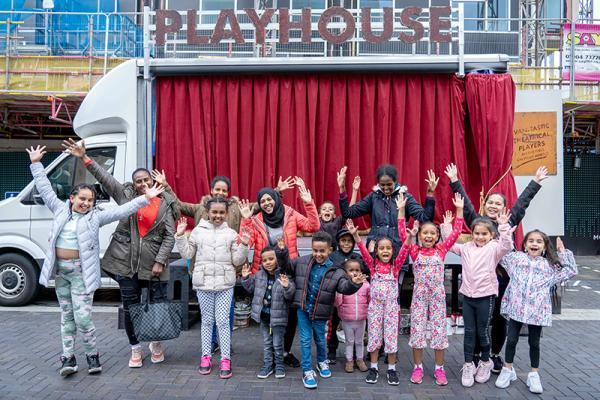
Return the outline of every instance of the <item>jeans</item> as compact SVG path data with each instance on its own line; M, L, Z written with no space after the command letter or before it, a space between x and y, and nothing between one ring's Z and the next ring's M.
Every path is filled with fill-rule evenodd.
M229 320L230 324L230 338L232 335L234 323L234 315L235 305L234 296L232 296L232 300L230 310ZM213 325L212 338L212 343L213 349L218 343L219 345L219 340L218 331L216 323Z
M473 361L476 339L479 339L481 351L481 360L485 362L489 361L490 351L489 324L492 317L495 303L496 295L484 296L486 297L477 298L463 297L463 301L464 337L464 354L465 362L469 363Z
M167 290L166 287L168 283L156 280L149 281L145 280L138 280L137 273L131 277L129 277L118 275L110 275L119 285L124 314L124 327L129 340L130 345L137 345L139 342L135 335L133 325L129 311L129 306L133 304L138 304L141 300L141 289L150 287L152 301L159 301L165 299Z
M283 368L283 343L285 331L285 326L278 326L270 327L268 323L261 321L260 326L261 332L263 336L263 366L269 368L275 363L276 368Z
M325 326L328 320L311 320L308 313L298 308L297 312L298 326L300 334L301 364L303 372L312 371L312 345L313 333L317 352L317 362L325 362L327 358L327 347L325 333Z
M528 328L528 335L529 351L531 366L533 368L539 368L540 354L540 339L542 330L541 326L526 324ZM507 363L513 363L517 343L518 343L520 331L523 323L511 319L508 322L508 335L505 355Z

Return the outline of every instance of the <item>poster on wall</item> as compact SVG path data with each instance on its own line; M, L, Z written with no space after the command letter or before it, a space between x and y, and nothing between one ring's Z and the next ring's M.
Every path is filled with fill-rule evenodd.
M556 120L557 116L556 112L516 112L513 127L514 138L512 166L513 175L518 176L526 176L535 175L536 170L541 166L547 166L550 175L557 175L557 158L556 145L557 131Z
M575 32L574 36L575 40L574 53L574 79L582 81L596 81L600 80L600 25L592 24L575 24ZM563 79L569 79L571 68L571 36L571 24L563 24L564 31L563 40Z

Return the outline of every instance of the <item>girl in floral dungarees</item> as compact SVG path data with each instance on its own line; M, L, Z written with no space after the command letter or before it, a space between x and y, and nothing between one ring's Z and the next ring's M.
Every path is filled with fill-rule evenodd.
M540 355L539 342L543 326L551 326L552 318L552 308L550 290L554 285L568 280L578 273L573 253L565 248L561 240L557 238L556 245L557 253L546 234L537 229L526 234L522 244L522 251L509 253L502 259L501 264L509 275L510 281L501 303L501 313L508 321L508 337L506 347L506 361L496 382L496 386L500 388L507 388L511 382L517 379L516 373L512 366L521 327L527 325L530 359L532 370L528 375L527 385L532 393L542 393L543 389L539 375L539 359Z
M398 293L398 276L408 252L408 247L404 244L400 249L397 257L393 259L394 250L392 240L387 237L380 237L375 242L375 259L367 249L358 234L357 229L349 219L347 225L348 229L354 237L362 256L370 271L371 279L370 299L368 307L368 341L367 350L370 354L370 366L365 382L373 384L378 380L378 367L379 349L383 344L385 351L388 355L388 363L387 379L389 385L398 385L399 381L395 366L397 349L399 316ZM404 218L397 223L404 228Z
M448 346L448 342L446 330L446 298L444 284L444 259L447 253L457 240L462 230L463 224L463 210L464 202L461 194L456 194L453 201L457 211L453 226L452 232L443 242L439 243L440 231L436 225L430 222L419 225L418 220L411 231L406 229L404 215L406 200L401 196L397 199L398 210L399 234L404 243L402 247L407 246L413 263L413 271L415 279L411 309L411 331L409 343L413 350L413 356L415 365L411 377L411 382L418 384L422 383L423 375L422 359L424 347L427 347L428 325L432 328L430 340L430 346L435 352L435 364L434 377L438 385L444 385L448 383L444 369L444 351ZM452 213L447 211L443 223L452 223ZM418 238L419 245L411 243L414 237Z

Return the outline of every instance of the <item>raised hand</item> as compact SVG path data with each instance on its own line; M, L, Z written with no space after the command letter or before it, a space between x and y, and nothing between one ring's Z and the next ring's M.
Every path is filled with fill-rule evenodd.
M361 180L360 176L356 176L353 181L352 186L353 191L359 192L361 184Z
M500 212L496 220L500 225L505 224L507 224L511 216L511 214L507 208L503 208Z
M70 138L66 140L63 140L62 144L61 144L64 150L63 149L64 152L72 155L79 158L83 158L86 154L86 150L83 140L79 146L72 138Z
M455 182L458 181L458 171L456 165L453 163L452 163L448 165L445 170L445 174L447 175L451 182Z
M288 288L289 284L289 280L288 276L284 274L280 274L279 278L278 280L282 287L287 288Z
M281 193L282 192L289 189L293 188L295 184L295 180L290 176L283 180L281 176L280 175L276 189Z
M556 248L558 252L564 252L566 249L563 242L560 237L557 237L556 242Z
M154 181L165 187L168 186L167 180L166 177L164 170L158 171L160 170L155 169L151 171L151 176Z
M243 218L251 218L253 214L251 205L247 199L244 199L240 200L239 205L240 213Z
M345 191L345 184L346 176L347 166L343 166L337 174L337 183L341 193Z
M251 236L251 232L247 229L242 229L242 231L240 235L239 236L239 240L242 244L246 245L250 242Z
M358 229L354 224L352 220L348 219L346 222L346 227L351 235L355 238L355 239L359 237L358 234Z
M295 178L296 182L297 187L298 185L301 200L305 203L309 203L312 201L312 197L310 192L306 187L303 180L301 178L297 177Z
M548 178L547 173L548 175L548 168L547 170L546 166L542 166L537 169L534 179L535 182L539 184L544 180Z
M419 221L417 220L415 220L413 224L413 229L407 228L406 231L409 236L416 237L418 233L420 225Z
M242 268L241 274L243 278L246 278L250 276L251 274L251 268L249 264L247 263L245 263Z
M445 224L452 224L453 220L453 214L450 210L446 210L444 215L443 222Z
M455 195L452 201L454 205L457 209L463 209L464 207L464 199L461 195L460 193L455 193Z
M367 248L367 249L369 253L373 253L375 250L375 241L373 240L371 240L368 245Z
M358 285L364 283L366 280L366 275L362 273L357 273L357 274L351 277L351 279L353 283Z
M25 149L26 151L29 155L31 163L33 163L40 162L46 153L45 148L46 150L46 146L41 146L39 145L34 149L32 145L29 149Z
M178 220L178 224L176 230L176 236L181 236L185 233L187 226L187 219L186 217L182 217Z
M399 194L396 199L396 204L399 210L404 209L406 205L407 201L407 200L403 193L399 193Z
M164 192L164 187L160 186L157 182L153 186L147 189L145 195L148 200L150 200L158 196L162 193Z
M439 177L436 177L435 172L431 169L427 171L427 175L428 177L424 180L428 183L427 192L428 194L432 194L434 193L439 181Z

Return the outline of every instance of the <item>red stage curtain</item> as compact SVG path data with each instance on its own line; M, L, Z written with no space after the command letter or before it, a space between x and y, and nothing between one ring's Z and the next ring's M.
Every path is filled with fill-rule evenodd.
M458 162L463 177L467 176L463 166L467 165L464 124L466 108L464 82L450 74L339 74L223 75L182 77L161 77L157 79L157 120L156 165L165 170L169 181L183 201L195 201L208 192L211 178L216 175L228 175L232 181L232 194L255 201L257 190L263 186L275 186L279 176L297 175L303 177L317 204L328 199L337 204L336 172L344 165L348 166L347 191L351 192L351 181L356 174L362 177L361 196L365 196L375 183L375 170L382 162L397 165L401 181L419 201L424 201L426 170L432 168L441 176L437 201L436 220L440 221L444 209L453 208L447 179L442 172L449 162ZM302 211L298 194L296 190L284 193L284 202ZM471 193L479 191L468 182L467 187Z
M468 121L466 130L469 137L467 141L467 154L473 154L468 160L468 168L469 194L477 208L479 193L483 189L485 193L501 192L507 197L508 207L512 207L517 198L517 192L511 168L513 148L513 130L515 95L515 86L511 76L507 74L490 75L484 74L468 74L465 81ZM520 243L522 233L519 228L516 237L516 244Z

